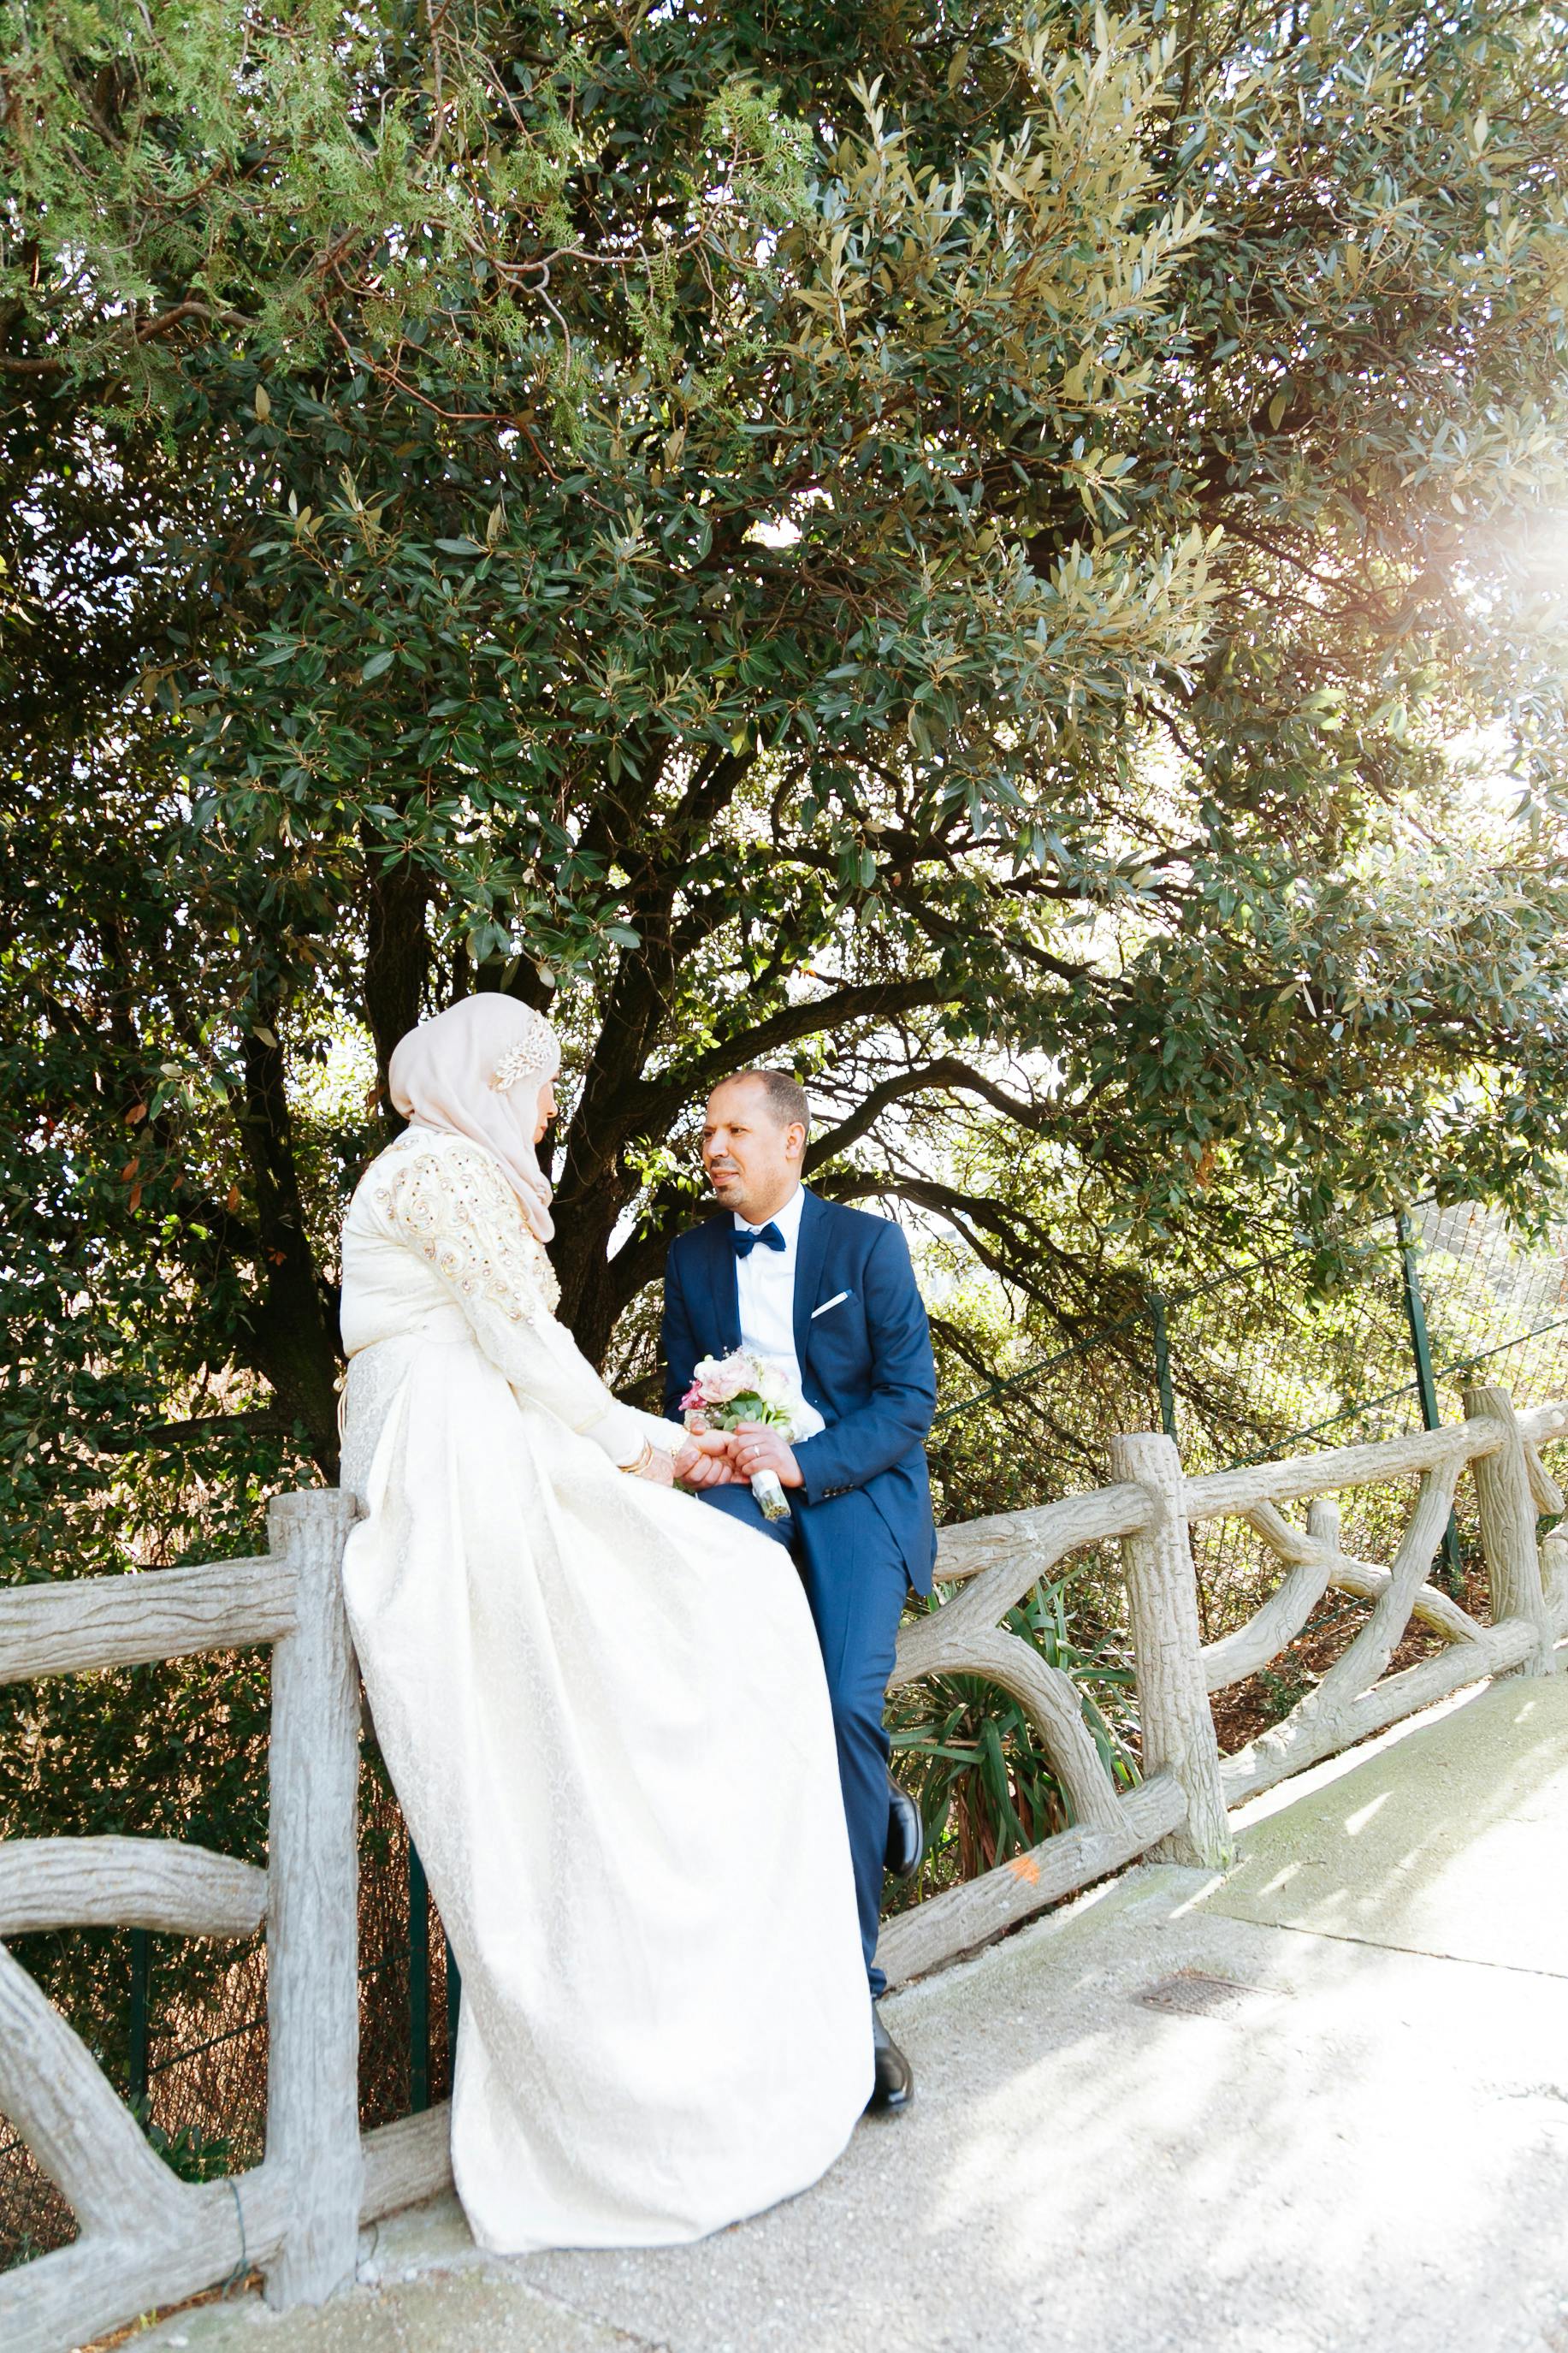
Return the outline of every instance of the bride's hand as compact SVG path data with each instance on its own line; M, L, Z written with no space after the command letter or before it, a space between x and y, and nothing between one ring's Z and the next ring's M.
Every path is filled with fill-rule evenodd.
M648 1457L639 1470L638 1476L664 1487L672 1486L674 1479L674 1467L672 1458L666 1449L656 1445L650 1447Z
M700 1489L732 1482L733 1474L728 1457L728 1441L725 1434L720 1432L692 1433L675 1459L674 1474L676 1481L688 1488Z

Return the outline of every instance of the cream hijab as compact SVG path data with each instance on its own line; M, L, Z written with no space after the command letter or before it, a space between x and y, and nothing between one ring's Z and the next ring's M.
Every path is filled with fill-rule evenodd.
M510 997L493 992L463 999L402 1038L390 1059L389 1083L393 1103L411 1123L474 1140L495 1156L518 1197L531 1229L543 1244L552 1239L550 1183L538 1165L533 1140L540 1092L560 1070L561 1053L557 1035L542 1015Z

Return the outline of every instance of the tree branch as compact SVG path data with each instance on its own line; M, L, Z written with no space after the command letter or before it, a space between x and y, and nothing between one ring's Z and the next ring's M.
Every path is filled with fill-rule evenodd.
M905 1173L879 1174L854 1168L829 1177L820 1189L839 1200L891 1197L933 1212L954 1226L979 1261L1004 1281L1017 1287L1059 1315L1059 1295L1044 1280L1039 1261L1047 1260L1054 1270L1074 1263L1036 1227L1025 1230L994 1201L970 1195L933 1179ZM981 1238L987 1232L1004 1246L1000 1251Z
M892 1078L872 1091L843 1123L814 1142L806 1154L805 1166L808 1174L839 1155L870 1129L884 1111L899 1101L931 1089L963 1089L978 1094L1017 1124L1037 1134L1063 1124L1058 1112L1019 1101L957 1058L943 1058Z
M924 977L911 981L867 984L844 987L828 997L785 1008L764 1021L728 1038L708 1054L645 1085L629 1117L629 1133L643 1133L671 1120L689 1099L758 1060L800 1039L854 1021L888 1017L948 1002L952 990L938 981Z

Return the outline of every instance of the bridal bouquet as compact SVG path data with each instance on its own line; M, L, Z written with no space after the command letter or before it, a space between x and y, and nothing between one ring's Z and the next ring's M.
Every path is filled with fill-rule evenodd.
M735 1430L743 1422L761 1423L777 1430L789 1445L816 1434L825 1427L822 1416L805 1400L798 1385L783 1365L742 1348L722 1358L706 1357L695 1366L691 1386L680 1401L685 1426L692 1433ZM750 1487L764 1516L772 1521L788 1516L790 1508L777 1475L770 1470L754 1473Z

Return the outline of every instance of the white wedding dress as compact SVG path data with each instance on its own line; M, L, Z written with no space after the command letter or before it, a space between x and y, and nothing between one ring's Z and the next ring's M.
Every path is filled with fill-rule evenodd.
M380 1743L461 1970L463 1993L451 2127L455 2181L477 2242L490 2252L685 2242L767 2206L816 2179L843 2148L872 2088L871 2022L825 1679L807 1606L786 1551L695 1500L617 1471L650 1437L672 1448L680 1433L614 1400L554 1316L554 1276L495 1159L468 1139L416 1125L370 1166L355 1193L343 1230L342 1328L348 1355L342 1482L368 1509L349 1539L343 1572L349 1615Z

